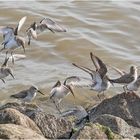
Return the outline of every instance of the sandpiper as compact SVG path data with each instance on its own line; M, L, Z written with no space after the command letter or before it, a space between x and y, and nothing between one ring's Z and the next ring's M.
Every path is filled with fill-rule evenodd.
M36 39L37 39L38 34L39 34L47 29L54 33L57 32L66 32L66 29L60 25L56 23L56 22L49 18L43 18L38 25L35 21L32 25L31 23L30 27L27 29L27 34L29 41L28 40L28 45L30 45L31 38Z
M4 50L8 51L6 53L10 52L9 51L11 52L11 56L13 56L13 51L18 48L22 46L25 53L25 39L22 37L18 36L18 32L21 28L26 20L26 16L22 18L21 18L16 28L15 29L11 27L0 26L0 33L4 34L3 35L4 42L3 40L2 45L4 45L4 46L0 51L0 52ZM14 57L12 60L14 64Z
M140 85L140 74L135 82L133 82L133 84L126 85L128 86L126 88L127 90L132 92L133 91L137 91L139 89Z
M71 77L66 78L64 82L62 83L58 80L54 86L52 88L52 90L51 90L49 99L53 99L52 100L56 107L59 112L60 114L61 112L59 108L59 105L63 98L69 94L69 93L73 93L71 94L75 97L71 84L72 81L76 81L80 79L79 78L75 76L71 76Z
M127 90L126 92L128 86L129 87L133 86L133 85L136 81L138 76L137 71L137 67L136 66L132 66L130 67L130 71L131 72L127 73L123 71L123 72L117 68L113 67L112 68L118 72L121 76L121 77L115 79L111 79L109 80L110 82L124 85L123 88L126 94Z
M38 92L44 95L45 94L41 92L37 87L33 86L32 85L29 89L25 90L22 91L16 94L9 96L17 99L18 99L24 102L24 103L27 102L31 102L36 96L36 92Z
M90 73L91 79L88 80L90 81L84 84L88 87L90 87L90 89L98 92L98 95L97 95L100 100L100 96L99 93L103 93L104 96L104 91L108 89L109 89L109 88L111 84L107 75L106 76L107 71L107 67L106 66L100 58L92 54L92 52L90 53L91 61L92 59L94 66L95 64L96 71L83 66L78 66L78 65L73 63L73 65L88 73L89 75ZM84 79L80 78L78 78L82 80ZM77 84L76 82L75 84ZM84 86L83 84L82 86Z
M14 77L12 69L7 66L7 63L9 59L9 57L7 58L6 56L5 60L0 69L0 78L3 82L4 84L5 82L4 78L5 78L10 75L13 77L14 80L16 78Z

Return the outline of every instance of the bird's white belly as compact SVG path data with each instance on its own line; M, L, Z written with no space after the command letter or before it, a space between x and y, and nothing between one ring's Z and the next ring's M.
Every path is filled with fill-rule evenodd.
M37 93L29 93L23 100L23 101L28 102L30 102L35 98L36 94Z
M101 83L97 83L93 88L92 86L92 90L94 90L98 92L102 91L101 90Z
M105 90L106 90L110 88L111 84L108 80L107 82L107 85L102 89Z
M127 85L127 89L130 91L137 91L138 88L135 86L133 82Z
M9 41L5 46L6 49L14 50L15 49L18 47L19 47L17 43L14 39L13 39L9 40Z
M95 85L92 89L93 90L98 91L96 92L101 92L107 90L111 85L111 84L108 80L106 84L102 83L100 83L100 82Z
M56 97L56 98L61 99L68 95L68 92L63 91L65 92L59 91L57 91L56 95L55 93Z
M52 93L52 97L51 98L59 102L66 96L67 96L69 92L70 91L62 86L60 87L55 88L57 89L53 89Z

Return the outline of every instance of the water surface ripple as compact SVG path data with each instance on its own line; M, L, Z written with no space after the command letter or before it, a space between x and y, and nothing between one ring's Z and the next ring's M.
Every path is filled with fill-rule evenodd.
M15 26L18 20L23 16L27 16L27 20L20 34L25 36L25 29L34 21L39 21L45 17L49 17L66 26L69 32L65 33L58 33L54 34L48 31L39 36L38 41L32 41L31 46L26 46L26 54L27 58L23 60L17 61L13 68L16 79L13 80L8 76L6 85L1 82L1 89L0 100L6 100L12 94L29 87L29 85L34 84L41 88L41 90L48 95L52 86L58 79L63 81L67 76L76 75L85 75L85 73L73 67L71 63L73 62L93 68L93 66L89 57L89 52L91 51L104 60L105 63L112 65L125 70L129 70L130 64L139 65L140 59L140 46L139 48L140 40L140 2L126 1L119 2L115 1L86 1L86 2L74 0L62 1L37 1L35 0L33 1L24 2L20 1L6 2L4 1L0 3L0 24L3 25ZM77 103L78 101L82 104L86 103L90 97L94 97L93 100L97 100L96 92L78 89L77 91L76 89ZM64 100L75 101L72 96L70 96ZM108 92L108 96L112 95L113 87ZM1 64L4 59L1 54L0 58ZM116 90L114 94L122 90L121 88ZM41 102L42 100L41 95L37 97ZM23 53L23 50L18 50L18 53ZM115 73L111 72L112 77ZM2 41L2 37L1 35L0 41Z

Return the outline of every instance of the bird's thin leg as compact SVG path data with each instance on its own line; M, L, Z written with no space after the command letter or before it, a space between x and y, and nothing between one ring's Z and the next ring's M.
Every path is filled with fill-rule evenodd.
M103 94L104 100L106 98L103 90Z
M4 79L0 79L4 82L2 83L6 83Z
M124 93L124 98L126 98L127 93L126 86L127 88L126 84L124 87L123 85Z
M122 87L124 88L123 89L125 93L127 93L126 89L126 85Z
M57 105L58 109L59 108L59 112L62 114L61 110L60 109L61 109L60 104L59 102Z
M6 51L6 58L7 60L8 51Z
M23 43L22 46L23 49L25 54L25 47Z
M128 92L133 93L135 91L132 90L130 91L127 86L126 84L126 89L128 94Z
M99 96L100 93L98 93L97 97L98 97L101 102L100 94Z
M31 43L31 33L32 35L31 30L30 33L26 36L28 36L28 45L32 44Z
M21 105L25 106L26 104L26 102L24 100L20 100L21 104Z
M29 41L28 39L28 45L30 45L31 41L31 37L28 37Z
M12 60L13 65L14 63L14 59L13 52L11 52Z
M59 107L53 99L53 102L56 108L60 114L62 114L59 108Z

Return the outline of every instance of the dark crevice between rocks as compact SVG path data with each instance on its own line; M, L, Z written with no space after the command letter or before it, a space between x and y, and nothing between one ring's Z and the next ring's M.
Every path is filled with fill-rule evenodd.
M79 132L85 125L85 124L90 123L89 116L88 114L87 116L83 118L80 120L78 120L76 121L74 126L71 132L70 133L69 139L71 139L71 138L74 134L75 133Z
M137 138L140 139L140 134L136 134L136 135L133 136Z

